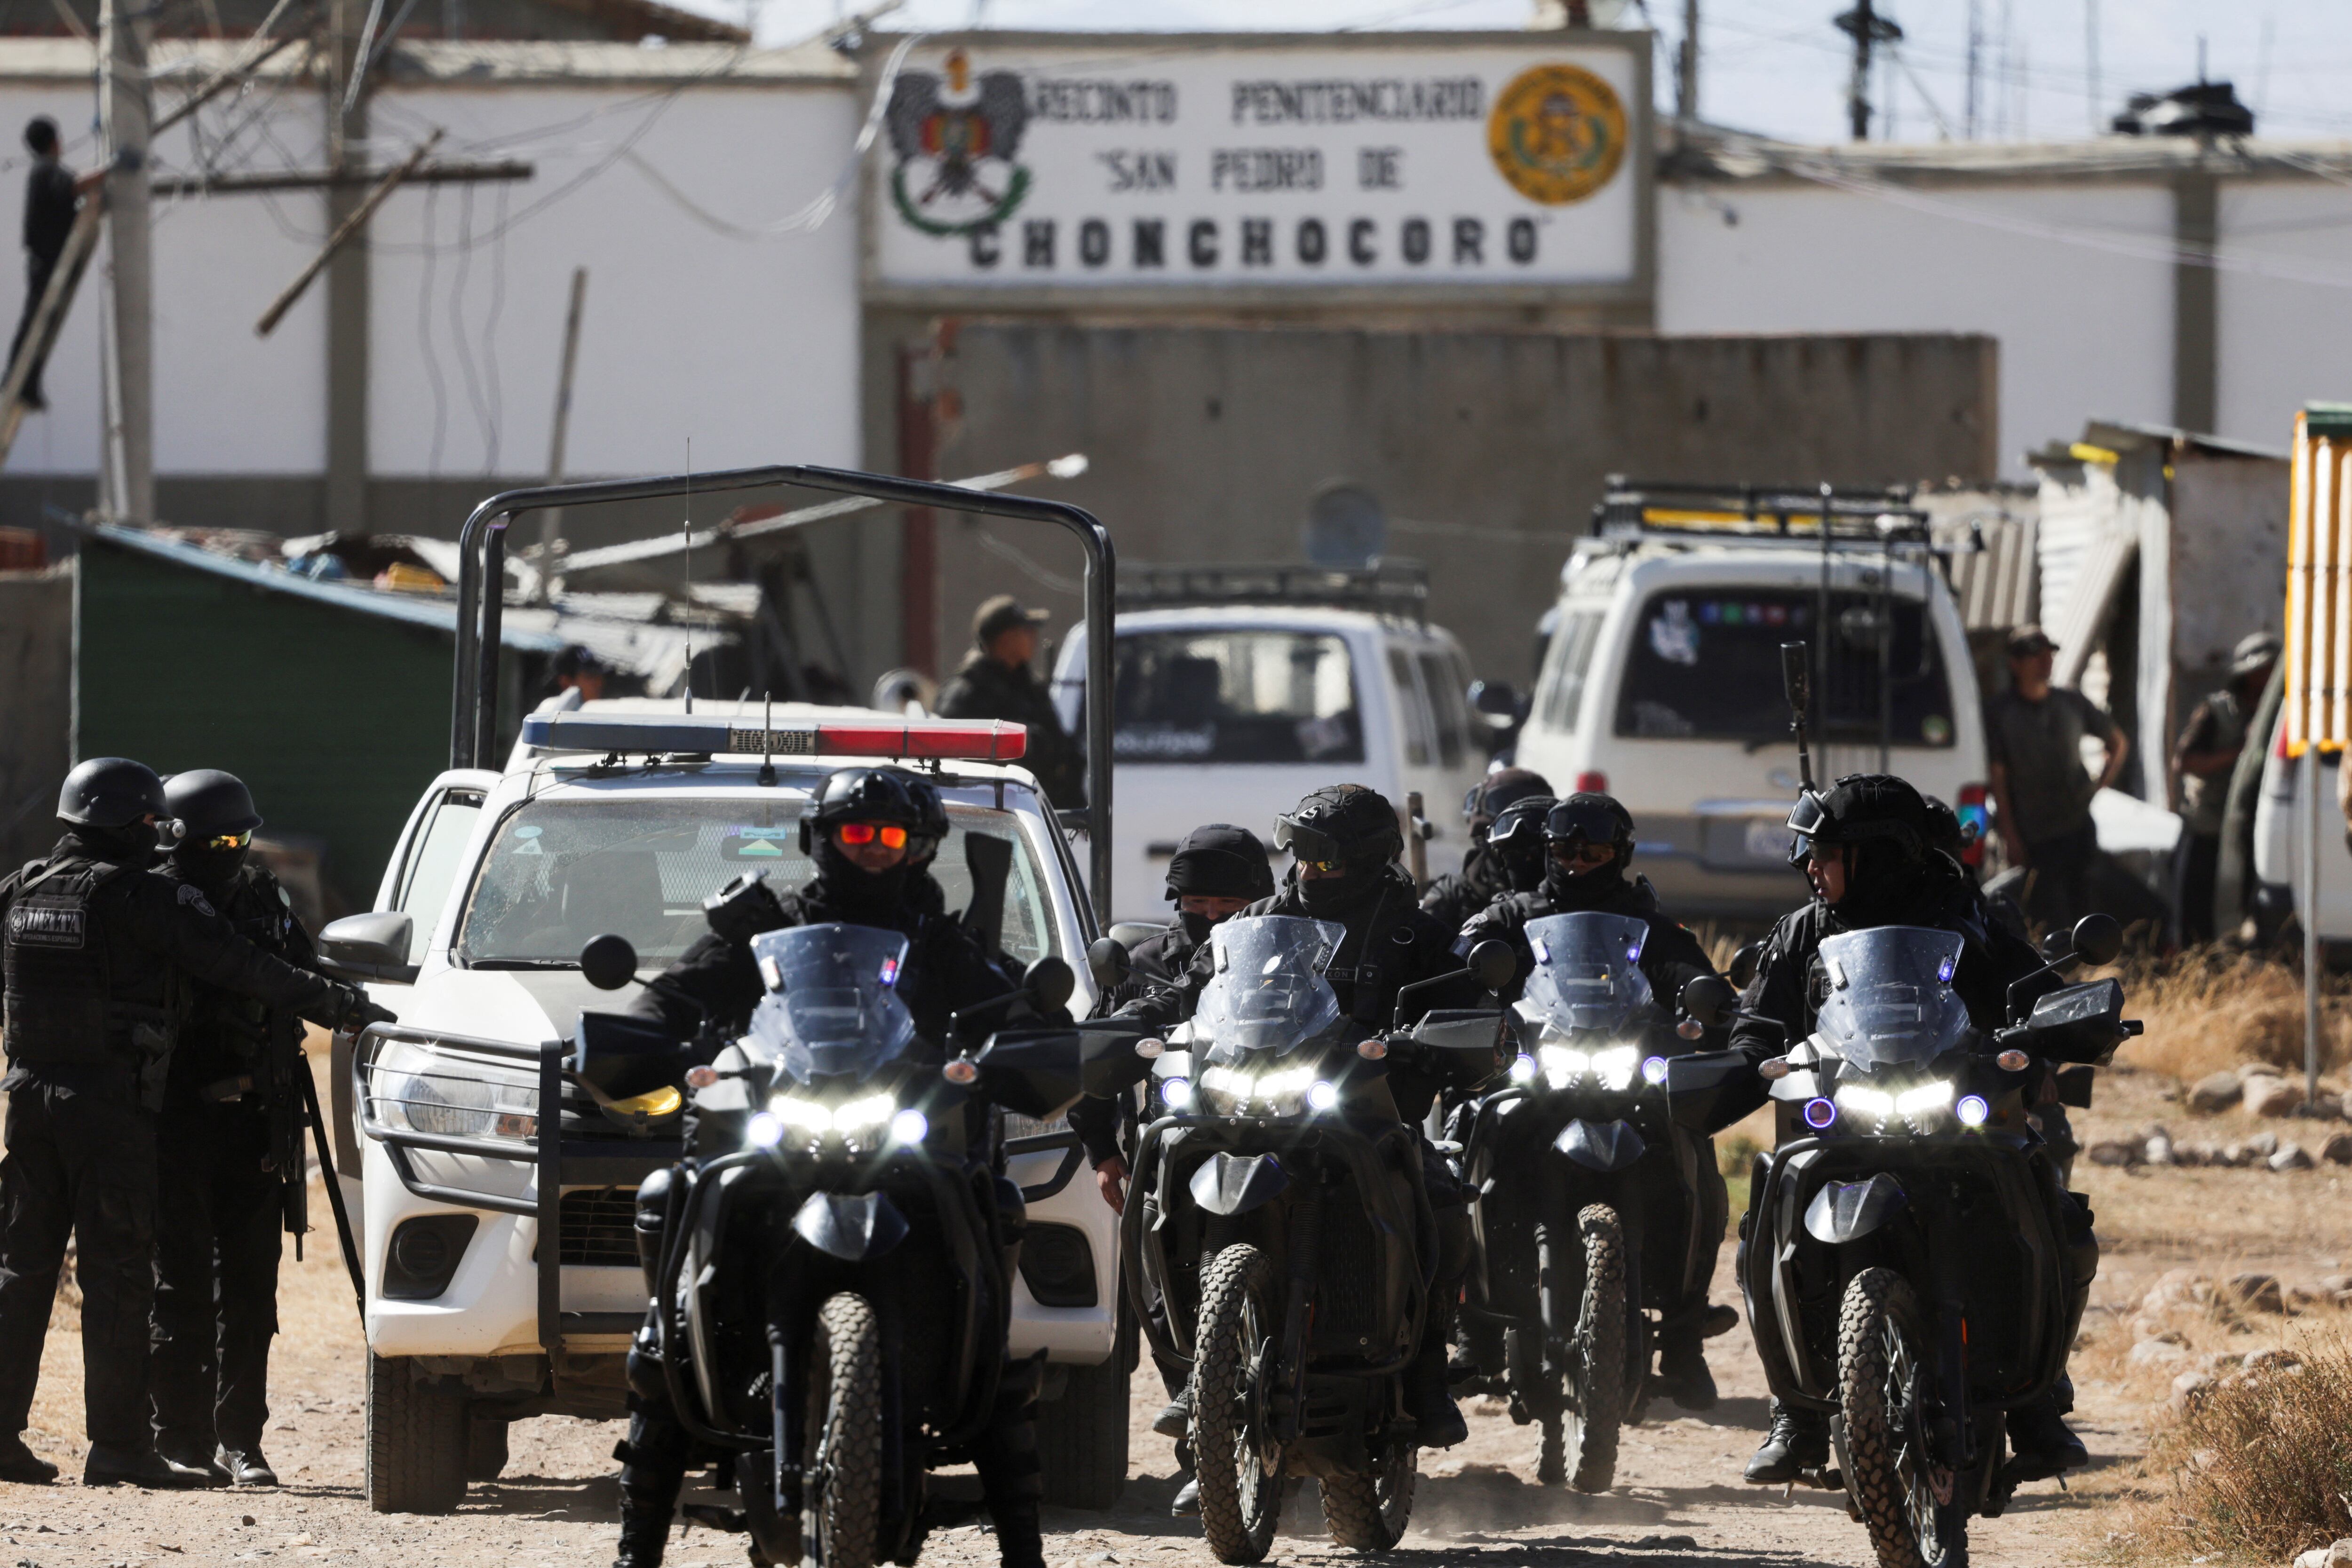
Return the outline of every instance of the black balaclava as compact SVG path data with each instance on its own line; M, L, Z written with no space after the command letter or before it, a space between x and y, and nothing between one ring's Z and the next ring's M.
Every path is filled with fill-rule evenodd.
M1272 895L1276 888L1263 841L1247 830L1232 824L1213 823L1195 828L1181 841L1172 855L1167 875L1167 898L1178 904L1185 896L1239 898L1250 903ZM1178 908L1178 919L1192 945L1203 944L1219 920Z
M1543 886L1546 898L1557 913L1571 913L1600 908L1626 889L1625 864L1622 858L1612 859L1606 866L1573 875L1554 857L1548 857Z
M173 861L191 883L217 898L225 895L248 860L251 841L229 850L206 849L191 838L172 852Z
M1345 922L1367 910L1391 881L1386 858L1367 856L1348 861L1342 875L1310 879L1299 874L1297 881L1300 895L1310 913L1318 917Z
M919 870L909 856L884 872L869 872L848 859L828 833L817 838L813 847L823 899L856 923L891 924L904 901L908 881Z
M152 867L162 857L163 851L155 826L138 822L117 828L67 822L64 829L97 857L110 863L142 869Z
M1917 900L1925 867L1894 841L1881 839L1846 845L1846 884L1843 897L1829 906L1842 925L1853 930L1904 923L1908 910Z

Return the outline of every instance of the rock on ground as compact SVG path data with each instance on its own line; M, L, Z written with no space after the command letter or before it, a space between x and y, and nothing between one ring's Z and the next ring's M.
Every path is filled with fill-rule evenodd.
M2352 1538L2345 1538L2328 1546L2311 1549L2299 1555L2294 1561L2294 1568L2352 1568Z
M2208 1114L2219 1113L2239 1103L2243 1093L2243 1086L2237 1072L2223 1071L2208 1075L2189 1089L2187 1104L2192 1112Z
M2303 1087L2280 1078L2255 1079L2244 1086L2243 1100L2246 1109L2254 1115L2268 1118L2291 1116L2303 1106L2305 1098Z
M2277 1172L2311 1169L2315 1163L2310 1155L2297 1145L2290 1143L2282 1145L2268 1160L2269 1168Z

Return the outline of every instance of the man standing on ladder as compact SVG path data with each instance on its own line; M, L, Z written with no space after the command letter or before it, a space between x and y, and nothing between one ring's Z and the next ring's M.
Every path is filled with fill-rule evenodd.
M83 197L103 183L103 169L76 175L59 161L59 128L46 115L35 117L25 129L25 142L35 157L27 179L22 241L27 253L26 292L7 363L12 368L24 346L53 273L63 252ZM25 380L20 400L30 409L45 410L47 406L41 385L41 364L36 363Z

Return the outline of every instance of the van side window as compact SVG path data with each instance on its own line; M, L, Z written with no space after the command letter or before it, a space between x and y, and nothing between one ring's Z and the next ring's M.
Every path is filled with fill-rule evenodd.
M460 868L459 861L483 807L484 796L480 790L457 789L446 791L431 809L431 815L419 831L403 872L394 907L413 916L409 962L421 965L440 912Z
M1562 733L1573 733L1578 726L1582 695L1598 642L1604 612L1598 610L1574 612L1564 615L1551 641L1533 706L1546 727Z
M1387 653L1392 685L1395 689L1407 765L1425 768L1430 761L1430 719L1427 705L1421 693L1411 656L1402 648L1391 644Z
M1451 660L1437 652L1425 652L1419 655L1419 663L1433 720L1440 764L1446 768L1459 768L1465 756L1467 724L1466 683L1458 679Z
M1778 650L1782 642L1813 642L1821 609L1817 592L1726 587L1665 591L1650 597L1633 623L1614 725L1619 737L1771 742L1785 737L1789 721ZM1830 596L1828 660L1815 682L1815 738L1875 745L1885 719L1890 744L1942 747L1954 743L1953 710L1939 643L1919 600L1895 596L1888 601L1890 634L1883 650L1877 594L1850 591ZM1889 673L1882 699L1881 658Z
M1364 759L1363 735L1348 644L1339 635L1249 630L1143 631L1118 636L1113 699L1113 755L1118 761L1150 764L1273 763L1360 763Z

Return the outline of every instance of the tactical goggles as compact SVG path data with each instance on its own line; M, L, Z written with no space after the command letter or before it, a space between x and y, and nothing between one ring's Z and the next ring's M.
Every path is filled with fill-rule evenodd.
M1546 840L1557 844L1580 839L1590 843L1606 846L1615 843L1621 826L1618 817L1605 806L1596 800L1562 801L1551 807L1545 818L1544 830Z
M253 831L249 829L237 831L214 835L203 841L202 847L206 850L224 852L243 849L250 845L253 838Z
M1329 834L1284 815L1276 817L1275 841L1276 848L1289 851L1300 864L1321 873L1338 872L1345 867L1346 857L1339 841Z
M1561 862L1573 865L1601 865L1614 859L1614 845L1608 841L1598 841L1580 837L1563 841L1550 840L1552 859Z
M861 847L878 842L884 847L893 849L904 848L908 841L908 831L902 826L865 822L845 822L833 829L835 841L844 847Z
M1801 866L1813 854L1816 841L1833 827L1819 793L1806 790L1800 795L1785 823L1793 835L1787 860L1791 866Z

